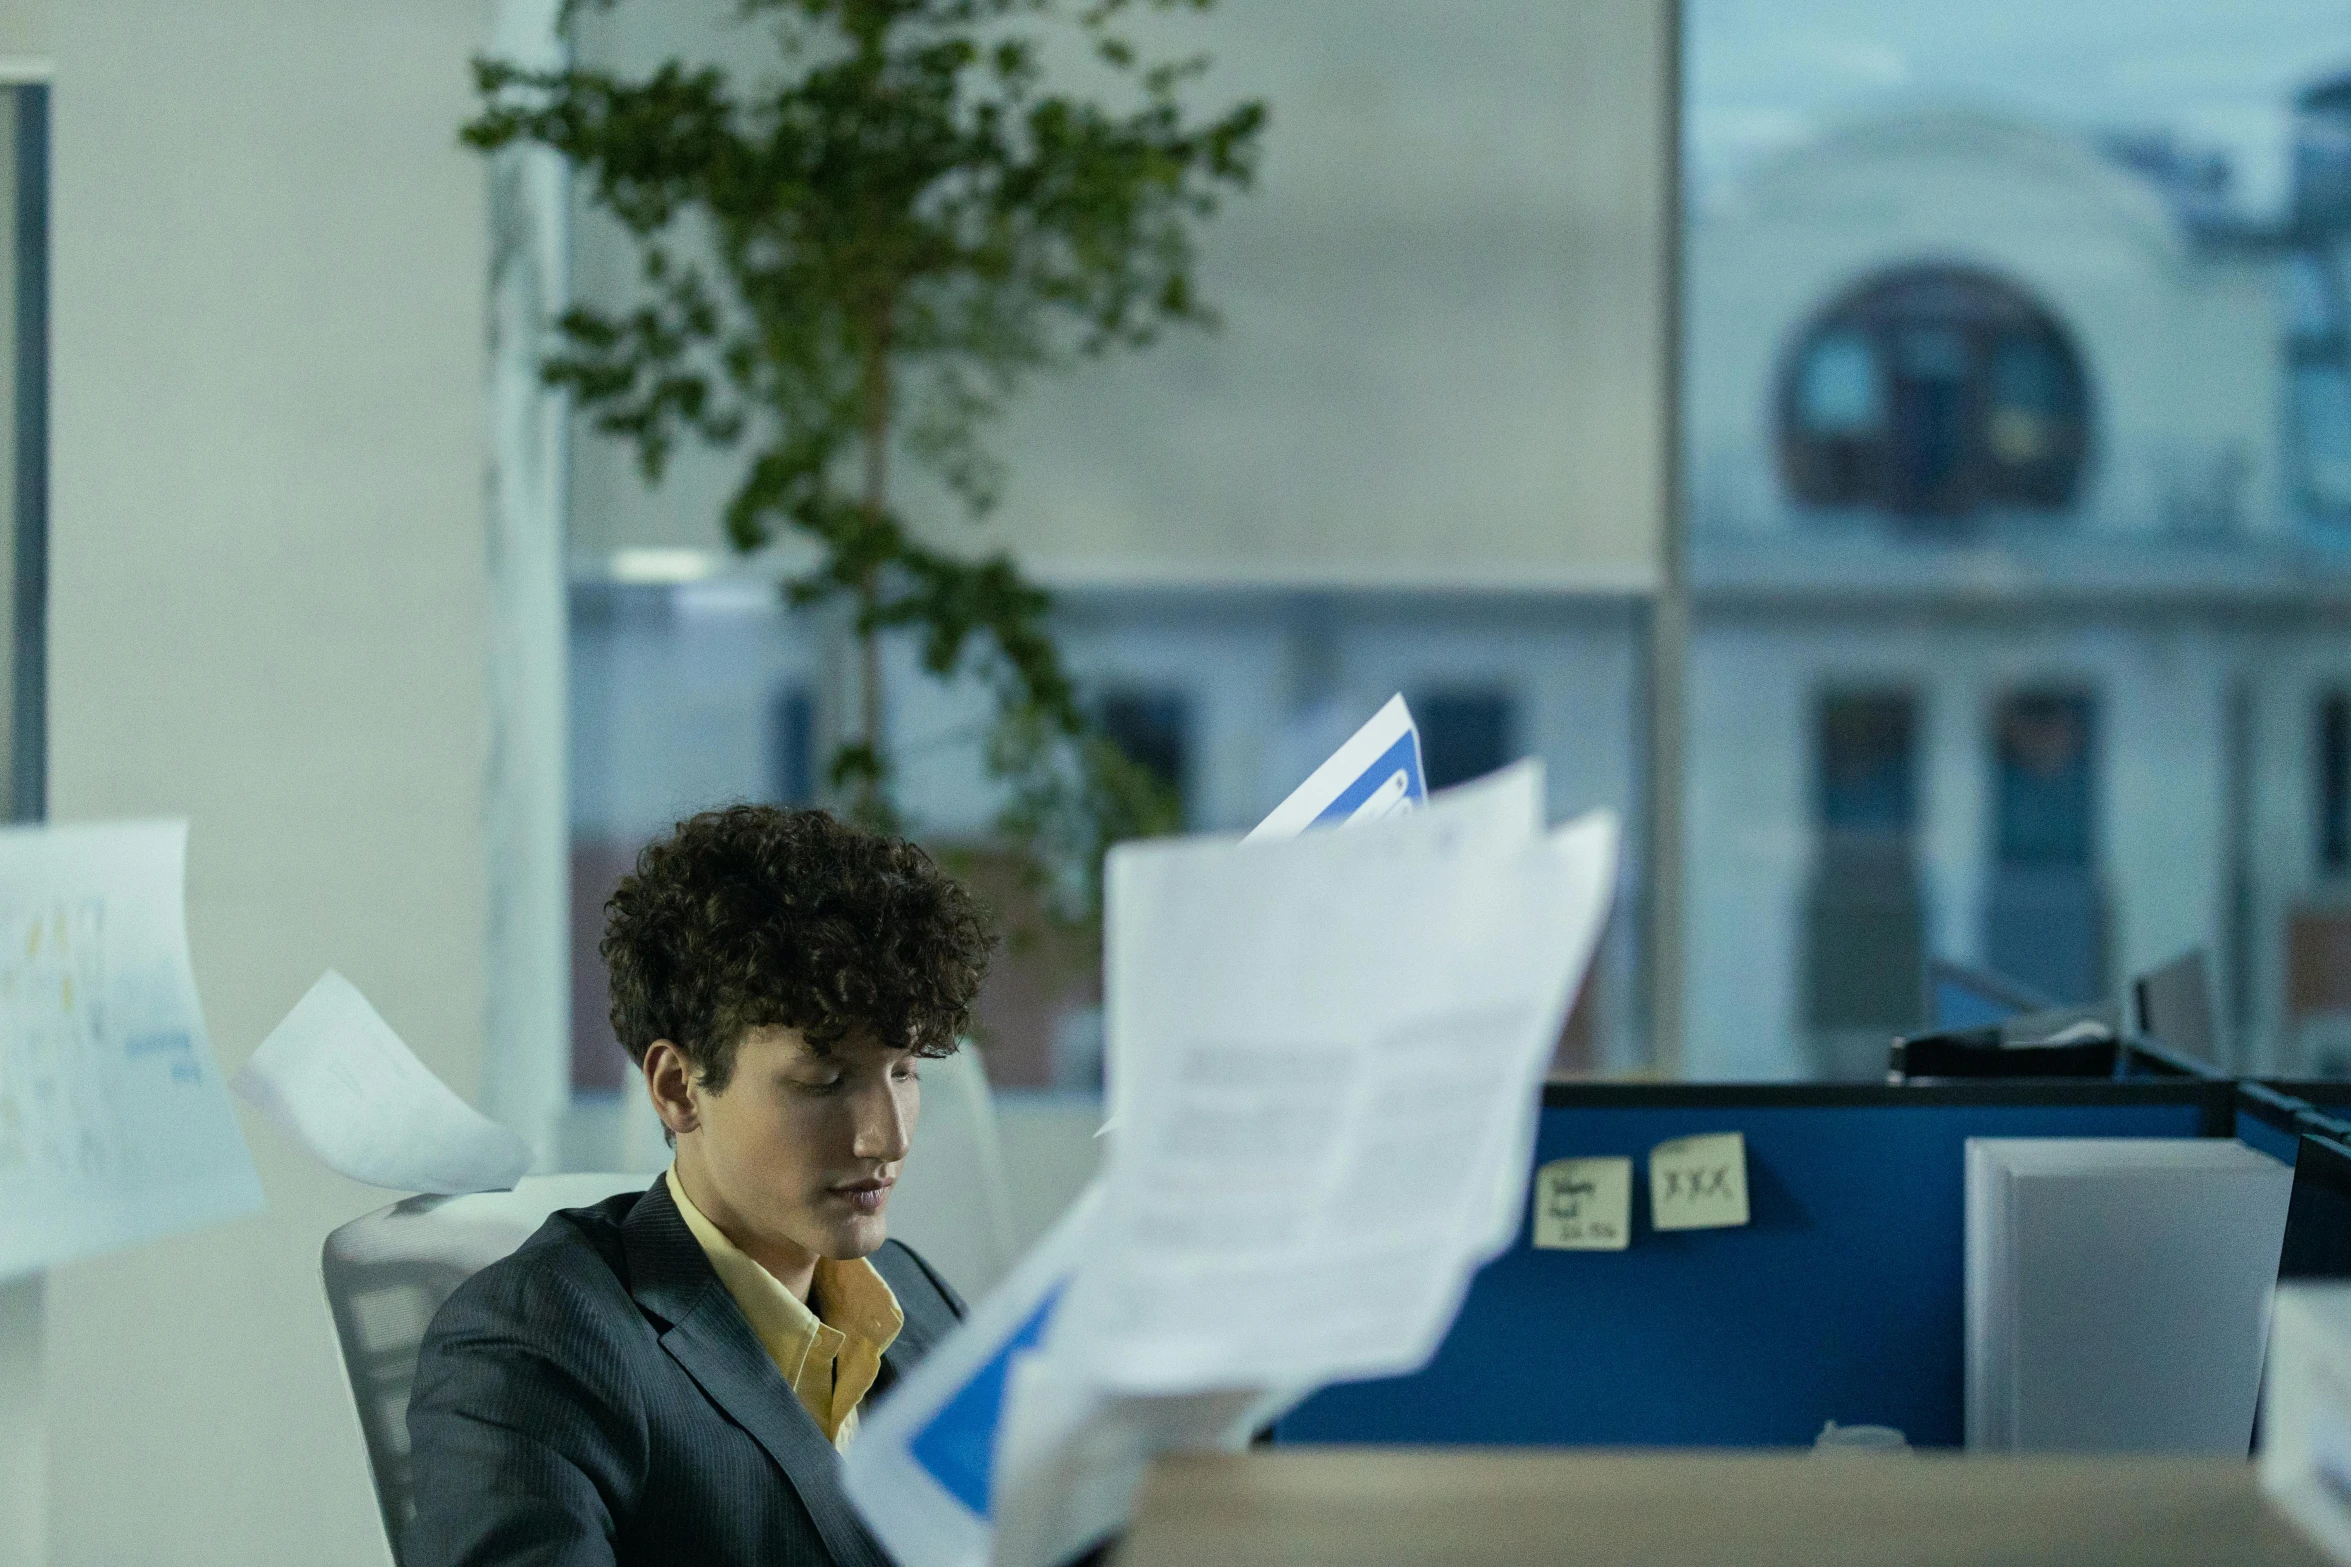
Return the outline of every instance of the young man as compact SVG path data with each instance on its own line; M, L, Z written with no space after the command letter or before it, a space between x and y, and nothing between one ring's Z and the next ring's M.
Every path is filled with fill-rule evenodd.
M961 1302L913 1251L885 1238L888 1200L917 1121L919 1059L953 1051L984 973L990 939L975 903L916 846L845 826L821 811L740 806L696 816L646 851L606 908L613 1020L675 1145L675 1163L648 1190L554 1215L517 1253L472 1277L437 1314L423 1346L409 1412L416 1512L400 1543L406 1567L881 1567L888 1561L841 1490L836 1450L853 1436L862 1400L903 1374L961 1316Z

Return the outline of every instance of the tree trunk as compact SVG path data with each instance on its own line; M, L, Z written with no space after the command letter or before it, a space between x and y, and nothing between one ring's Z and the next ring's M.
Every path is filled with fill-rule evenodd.
M870 527L882 527L886 513L887 463L891 410L888 307L878 310L870 333L863 373L863 409L864 470L861 501ZM861 625L859 630L860 738L872 767L859 802L862 814L877 818L883 814L884 696L879 633L861 621L878 607L881 585L873 568L868 568L859 586Z

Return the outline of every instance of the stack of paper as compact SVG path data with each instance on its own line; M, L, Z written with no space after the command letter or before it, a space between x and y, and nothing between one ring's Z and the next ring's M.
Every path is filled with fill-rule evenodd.
M1246 842L1202 838L1123 847L1110 863L1106 975L1113 1143L1097 1188L875 1415L847 1457L846 1484L884 1543L910 1567L1056 1563L1117 1527L1150 1456L1173 1448L1233 1445L1323 1381L1404 1371L1425 1362L1451 1323L1475 1266L1509 1243L1524 1197L1542 1074L1605 917L1615 876L1616 823L1601 815L1545 835L1541 769L1528 763L1404 813L1420 792L1416 738L1397 700ZM1295 836L1316 821L1357 830Z
M1996 1451L2129 1451L2243 1455L2249 1450L2266 1333L2292 1178L2287 1166L2229 1139L1971 1139L1967 1145L1966 1358L1968 1447Z
M1605 907L1613 874L1614 822L1598 818L1540 835L1541 774L1525 765L1425 812L1369 831L1239 846L1207 839L1135 845L1113 856L1107 982L1119 1129L1106 1166L1105 1235L1072 1287L1049 1347L1121 1391L1164 1393L1383 1374L1420 1365L1448 1327L1472 1269L1513 1234L1528 1169L1538 1086Z
M2263 1489L2338 1563L2351 1563L2351 1284L2331 1282L2283 1284L2278 1291L2264 1396L2260 1472Z

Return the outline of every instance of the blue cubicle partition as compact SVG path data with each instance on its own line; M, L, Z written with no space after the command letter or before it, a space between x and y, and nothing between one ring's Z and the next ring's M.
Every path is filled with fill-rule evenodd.
M1625 1252L1534 1251L1525 1222L1511 1250L1481 1271L1448 1338L1422 1373L1326 1388L1277 1424L1276 1441L1681 1446L1809 1445L1827 1421L1894 1425L1923 1447L1963 1442L1964 1143L1971 1137L2169 1137L2231 1134L2237 1085L2221 1080L2145 1079L1913 1085L1554 1085L1546 1090L1536 1159L1625 1154L1635 1158L1633 1242ZM1731 1130L1746 1136L1751 1223L1740 1229L1660 1233L1647 1220L1646 1155L1659 1141Z
M2279 1273L2281 1280L2351 1278L2351 1126L2314 1115L2305 1118L2305 1132L2299 1143Z
M2311 1117L2313 1107L2285 1085L2248 1082L2238 1084L2234 1131L2239 1140L2288 1164L2295 1164L2304 1125Z

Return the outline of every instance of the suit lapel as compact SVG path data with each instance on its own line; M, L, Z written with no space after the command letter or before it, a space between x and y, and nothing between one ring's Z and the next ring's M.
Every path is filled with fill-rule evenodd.
M709 1398L761 1445L790 1481L839 1567L889 1567L889 1560L864 1527L841 1485L838 1453L779 1374L728 1291L721 1283L659 1180L624 1221L633 1296L646 1311L669 1324L659 1341Z
M888 1243L870 1258L899 1302L905 1318L900 1333L883 1356L883 1373L877 1377L872 1396L877 1398L901 1380L955 1323L935 1305L938 1293L897 1243Z

